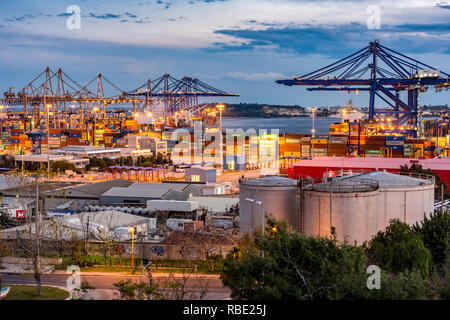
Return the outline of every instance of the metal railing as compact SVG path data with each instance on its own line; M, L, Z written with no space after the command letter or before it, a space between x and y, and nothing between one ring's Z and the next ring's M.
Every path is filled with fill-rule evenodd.
M419 179L426 180L430 180L434 185L435 181L435 176L427 174L422 173L406 172L400 172L397 174L407 176Z
M307 185L304 185L304 189L307 190L321 192L332 192L343 193L366 192L374 191L379 188L379 184L377 180L368 179L360 178L353 178L348 180L334 180L326 182L315 183L311 183Z

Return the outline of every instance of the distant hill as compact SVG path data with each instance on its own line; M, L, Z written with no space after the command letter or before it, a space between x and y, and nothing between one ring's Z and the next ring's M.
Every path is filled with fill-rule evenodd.
M225 108L223 112L223 117L302 117L305 109L298 105L274 105L251 103L242 103L238 104L225 104ZM215 106L215 104L205 104L208 105Z

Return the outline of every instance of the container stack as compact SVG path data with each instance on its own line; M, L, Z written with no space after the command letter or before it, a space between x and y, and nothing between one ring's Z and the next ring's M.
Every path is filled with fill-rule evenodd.
M405 136L386 136L386 146L389 150L390 148L392 158L403 158L404 152L404 148L405 140L406 140Z
M381 149L385 147L386 139L385 141L386 137L385 136L375 135L373 136L368 136L366 145L364 147L364 153L365 157L379 157L383 154L381 154Z
M325 137L320 138L322 139L311 139L311 155L314 156L327 156L328 154L328 139Z
M332 136L329 141L328 150L328 156L345 156L346 154L347 142L348 138L343 136Z
M303 137L301 140L301 156L304 157L310 157L311 155L311 148L310 144L311 140L311 137Z

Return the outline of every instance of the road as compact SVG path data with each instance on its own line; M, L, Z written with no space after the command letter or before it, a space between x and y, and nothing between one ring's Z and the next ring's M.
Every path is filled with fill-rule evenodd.
M110 293L106 297L112 297L112 290L116 291L114 284L122 280L131 279L137 282L139 281L139 276L131 275L106 274L100 275L89 275L89 273L81 273L81 280L86 280L97 290ZM207 293L204 299L207 300L224 300L230 298L230 290L222 285L222 281L217 278L195 278L191 279L188 279L186 285L187 288L195 287L200 281L202 286L207 286ZM19 274L3 274L3 285L8 284L36 284L32 274L25 275ZM66 282L69 275L63 274L43 274L41 277L43 285L66 287ZM156 274L153 278L154 283L157 283L164 278ZM143 281L147 280L144 275Z

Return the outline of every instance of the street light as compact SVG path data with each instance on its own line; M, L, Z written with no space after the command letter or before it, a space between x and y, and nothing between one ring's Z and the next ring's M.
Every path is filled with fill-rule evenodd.
M132 236L132 240L131 255L131 267L133 267L134 253L134 237L136 229L134 226L130 226L128 230L130 233L131 231Z
M257 200L249 198L246 198L245 201L251 203L251 204L260 205L262 208L262 241L264 241L265 225L265 215L264 206L264 202ZM264 258L264 251L262 248L261 256L262 254L262 258Z
M225 105L223 104L220 104L216 105L216 107L219 111L220 121L219 119L220 123L220 127L219 125L220 131L221 133L222 131L222 110L225 109Z
M312 112L312 131L311 129L312 135L312 157L314 157L314 140L313 140L315 137L315 114L316 108L313 107L311 110Z

